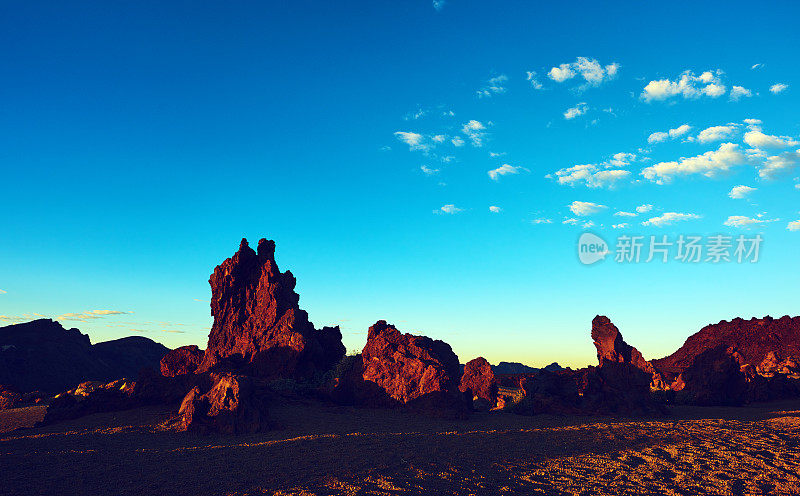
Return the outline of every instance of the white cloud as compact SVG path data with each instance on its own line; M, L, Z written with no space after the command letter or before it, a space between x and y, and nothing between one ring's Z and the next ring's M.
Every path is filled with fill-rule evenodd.
M759 69L759 68L763 67L764 64L762 63L756 63L751 66L751 70Z
M695 76L692 71L686 71L681 74L679 78L673 81L669 79L652 80L645 86L641 94L641 98L649 102L655 100L666 100L677 96L681 96L686 99L695 99L705 95L714 98L718 97L725 93L726 88L721 81L721 71L718 70L714 72L708 71L704 72L699 76Z
M728 196L733 199L743 199L758 188L755 188L743 185L733 187L731 191L729 192Z
M526 76L526 80L530 82L531 86L535 89L542 89L542 86L543 87L541 83L538 79L537 73L534 71L527 71Z
M704 129L698 134L697 139L700 143L706 143L728 139L736 130L736 125L725 125L723 126L715 126Z
M454 146L459 147L463 146L465 144L464 140L460 137L456 136L457 137L452 138L451 141Z
M490 97L495 94L505 93L506 89L505 84L508 80L507 76L503 74L493 77L488 80L486 85L477 91L478 96L482 98L485 97Z
M790 172L799 167L800 167L800 150L792 152L784 152L779 155L766 157L759 168L759 176L764 179L772 179Z
M420 168L423 173L427 175L433 175L439 172L441 170L431 168L423 164Z
M752 91L743 87L734 85L731 90L729 96L732 101L737 101L743 97L752 97Z
M770 220L765 220L738 215L733 216L729 216L727 220L724 223L725 226L739 228L748 228L755 225L759 225L768 222L773 222Z
M539 224L551 224L552 220L548 218L538 218L531 220L531 223L536 225Z
M75 313L66 313L58 316L55 320L63 321L80 321L85 322L91 320L103 318L111 316L130 314L131 312L110 310L94 310Z
M583 229L587 229L592 227L596 224L592 221L587 221L582 224Z
M491 179L497 181L500 176L504 175L513 174L517 174L521 171L526 171L528 170L520 166L513 166L509 164L503 164L503 165L495 169L487 171L487 173Z
M493 206L489 206L489 211L493 213L497 213L501 212L502 209L498 206L491 205Z
M445 141L447 137L444 135L434 135L432 138L432 140L438 143L441 143Z
M489 152L489 156L492 158L497 158L506 155L506 153L504 152Z
M610 165L616 167L624 167L630 164L630 162L636 160L637 156L633 153L621 152L613 155L609 162Z
M626 170L602 170L593 164L584 164L562 169L555 172L558 183L573 186L577 184L584 183L587 187L594 188L611 187L618 181L626 178L630 176L630 172Z
M666 132L656 132L651 134L648 138L648 143L657 143L665 141L668 139L674 139L682 136L686 134L690 131L692 127L687 124L682 125L677 127L678 128L671 129Z
M748 118L743 120L744 123L751 127L758 126L763 122L759 119Z
M613 224L612 227L614 229L622 229L627 228L629 224L627 223L621 223L617 224Z
M795 220L797 221L792 221L788 223L787 228L788 230L793 231L800 231L800 220Z
M778 83L771 86L770 85L769 91L773 93L773 94L777 94L782 92L788 89L788 85L783 83Z
M548 74L551 79L560 83L568 80L580 75L585 81L587 86L597 86L604 82L614 78L618 72L620 64L614 63L604 66L595 59L591 59L584 57L578 57L575 62L562 64L556 67L552 67Z
M701 174L707 177L715 177L728 172L734 166L744 163L747 159L740 151L738 145L731 143L722 143L717 151L709 151L697 156L681 158L679 161L665 162L658 163L642 170L641 174L648 180L661 184L669 183L675 176L682 175Z
M462 132L467 136L474 147L481 147L486 134L486 126L482 123L476 120L471 120L462 126Z
M636 207L636 212L641 213L646 213L652 210L653 206L654 205L648 204L644 204Z
M750 131L746 132L744 136L744 140L749 146L757 148L780 148L800 145L800 143L792 138L787 136L777 136L764 134L761 130L753 126Z
M567 207L576 215L581 216L585 216L594 214L608 207L607 206L590 202L574 201Z
M671 212L667 212L660 216L654 217L642 223L642 225L647 226L661 227L673 224L674 222L685 221L695 219L699 219L700 215L692 214Z
M581 102L574 107L568 109L563 114L565 119L569 120L574 118L585 114L588 110L588 106L585 102Z
M614 216L625 217L635 217L639 214L636 213L624 211L618 211L613 214Z
M433 0L432 4L435 10L437 11L441 11L446 3L445 0Z
M394 133L394 134L397 139L407 144L411 151L427 151L430 149L430 145L424 143L424 137L420 134L412 132L398 131Z
M453 204L447 204L442 206L439 210L435 210L434 213L455 214L463 211L463 209L457 207Z

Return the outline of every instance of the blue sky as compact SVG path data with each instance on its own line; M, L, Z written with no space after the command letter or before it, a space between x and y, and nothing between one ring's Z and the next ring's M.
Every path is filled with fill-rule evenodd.
M797 315L796 290L800 239L800 142L797 3L777 2L754 8L751 2L577 2L407 1L364 2L107 2L6 4L0 8L0 153L3 242L0 246L0 319L9 324L41 314L80 328L97 341L138 333L172 346L205 342L210 324L208 275L235 250L241 237L275 239L279 266L296 274L301 303L317 326L340 324L348 350L362 348L369 324L385 318L403 330L448 340L463 362L475 356L540 365L554 361L579 367L595 360L588 329L595 314L607 314L648 358L666 356L705 324L735 317ZM763 236L758 263L616 263L612 257L588 267L578 262L577 239L586 230L613 244L618 235Z

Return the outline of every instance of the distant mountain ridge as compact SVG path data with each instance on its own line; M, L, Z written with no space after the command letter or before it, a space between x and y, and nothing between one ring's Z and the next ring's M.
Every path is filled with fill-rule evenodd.
M496 374L524 374L535 373L541 370L554 371L562 370L563 368L558 363L554 362L541 369L529 366L516 362L509 362L501 361L496 365L492 365L492 371Z
M40 390L49 393L59 393L87 380L109 381L125 377L134 379L141 368L148 367L158 370L160 360L170 349L146 337L133 336L92 345L89 337L75 328L65 329L59 322L48 319L39 319L30 322L0 327L0 384L7 384L23 391Z

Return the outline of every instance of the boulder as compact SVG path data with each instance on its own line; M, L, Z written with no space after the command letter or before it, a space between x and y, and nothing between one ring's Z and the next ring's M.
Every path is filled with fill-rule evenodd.
M257 392L253 379L249 377L225 373L220 375L212 374L212 386L204 393L200 386L195 386L183 399L179 411L178 430L202 433L215 432L227 434L246 434L268 429L268 413L264 395Z
M459 390L460 368L458 358L447 343L426 337L402 333L393 326L381 320L369 328L367 341L358 361L340 379L336 396L359 404L373 406L406 406L429 415L440 416L463 416L468 412L471 397L467 399Z
M162 375L166 377L173 377L186 374L192 374L196 371L203 359L204 351L194 344L189 346L183 346L170 351L160 360L160 370Z
M672 389L677 391L676 400L681 403L705 406L718 405L739 405L747 401L748 397L747 391L746 376L742 371L742 364L735 348L722 344L701 353L695 357L691 365L681 373L672 385Z
M460 381L459 390L463 392L469 391L472 396L474 406L481 410L493 408L497 402L497 396L498 386L491 366L487 360L481 356L472 360L466 364Z
M92 381L84 382L74 389L55 396L48 406L44 418L36 425L48 425L58 422L77 418L96 413L122 410L139 406L133 395L134 383L124 380L118 380L105 384Z
M21 406L23 400L23 396L19 391L12 387L7 385L0 385L0 410L12 409Z
M211 311L214 320L203 359L196 372L227 371L271 379L280 378L307 379L328 370L341 359L345 352L338 327L316 330L308 318L308 314L299 308L299 295L294 291L296 280L290 271L280 272L274 258L275 242L264 239L259 240L257 252L250 248L247 239L242 239L238 252L216 267L209 281L212 290Z

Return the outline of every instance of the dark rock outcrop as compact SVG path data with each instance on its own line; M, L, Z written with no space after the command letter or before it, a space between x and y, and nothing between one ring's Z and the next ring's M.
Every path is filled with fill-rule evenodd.
M212 385L205 393L199 385L191 389L182 402L179 412L178 430L202 433L217 432L228 434L245 434L268 429L268 414L265 396L258 393L252 377L228 374L217 375L212 373Z
M481 356L472 360L466 364L460 382L459 389L462 393L469 391L473 398L473 405L480 410L485 410L493 408L497 402L498 385L495 379L494 373L491 366L487 360Z
M684 370L672 384L671 388L676 392L676 400L681 403L705 406L716 405L739 405L747 401L747 392L746 375L742 371L741 358L734 347L729 347L723 344L704 351L695 357L691 365Z
M687 339L683 345L674 353L664 358L652 361L653 365L671 381L694 363L696 357L706 351L721 346L734 347L743 358L745 363L755 366L761 363L769 352L778 351L785 356L800 357L800 317L785 316L777 319L768 316L760 319L754 318L747 320L736 318L730 321L721 321L717 324L708 325Z
M636 348L625 342L619 329L606 316L597 316L593 319L591 335L597 351L598 362L600 367L607 363L628 364L650 375L652 379L651 386L655 389L666 389L667 386L659 372L642 355Z
M492 366L492 368L495 374L526 374L538 372L539 369L532 367L516 362L504 362L500 361L499 364Z
M12 387L7 385L0 385L0 410L16 408L22 404L23 400L23 395L19 391Z
M167 348L146 338L132 337L92 345L88 336L83 334L77 328L65 329L59 322L48 319L41 319L0 328L0 383L6 383L22 391L40 390L53 395L88 380L96 380L106 382L124 377L134 377L139 368L156 366Z
M366 344L358 360L340 379L334 395L340 401L372 406L406 406L424 413L437 416L463 415L469 410L469 400L459 391L460 369L458 358L447 343L426 337L402 333L393 326L381 320L369 328Z
M160 370L162 375L166 377L173 377L186 374L194 374L202 362L204 355L204 350L199 349L197 345L189 345L180 347L170 351L160 359Z
M47 425L96 413L122 410L139 406L133 396L134 386L131 382L121 379L104 384L97 381L87 381L78 385L75 389L57 395L49 404L44 418L38 425Z
M214 320L204 357L198 372L227 370L264 378L288 378L303 379L328 370L346 353L338 327L316 330L308 318L308 314L299 308L299 295L294 291L296 280L290 271L280 272L274 258L275 242L264 239L259 240L257 252L249 247L247 240L243 239L236 254L216 267L209 280L212 290L211 312Z

